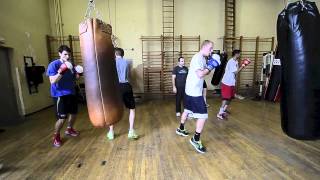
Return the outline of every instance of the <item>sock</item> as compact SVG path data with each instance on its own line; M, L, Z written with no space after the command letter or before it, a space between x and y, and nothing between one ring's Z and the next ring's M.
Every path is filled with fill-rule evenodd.
M224 112L224 108L220 108L219 113L219 114L223 114Z
M179 130L184 130L184 125L185 124L181 123L179 128L181 129Z
M199 141L200 139L200 134L202 133L199 133L195 132L194 137L194 138L195 141Z
M223 111L226 111L228 106L226 106L228 105L224 106Z

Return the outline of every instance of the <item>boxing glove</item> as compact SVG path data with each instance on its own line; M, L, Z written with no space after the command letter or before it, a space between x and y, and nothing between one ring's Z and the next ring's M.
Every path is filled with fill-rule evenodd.
M75 70L77 74L82 75L83 73L83 67L81 65L77 65L76 67L75 65Z
M68 69L72 70L73 66L70 62L66 61L67 62L62 63L58 70L58 73L62 75L66 72L68 71L66 70L70 70Z
M218 54L214 54L211 56L209 56L209 58L207 62L207 68L210 72L211 71L217 67L221 64L220 57Z
M250 64L251 63L250 59L246 58L242 60L241 65L243 67L244 67Z

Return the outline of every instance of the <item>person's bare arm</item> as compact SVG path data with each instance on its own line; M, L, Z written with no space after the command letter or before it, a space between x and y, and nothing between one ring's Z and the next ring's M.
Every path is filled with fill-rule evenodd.
M205 70L198 69L197 71L196 69L196 73L199 78L202 78L209 74L211 72L207 69L203 69Z
M175 83L176 76L174 73L172 76L172 82L173 92L176 93L177 93L177 91Z
M58 82L62 77L62 75L58 73L57 74L53 76L49 76L50 83L53 84Z

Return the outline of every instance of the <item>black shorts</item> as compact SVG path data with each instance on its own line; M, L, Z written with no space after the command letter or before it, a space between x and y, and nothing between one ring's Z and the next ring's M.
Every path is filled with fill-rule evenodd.
M66 95L64 96L58 97L54 97L53 99L55 103L55 105L56 115L58 119L66 119L68 114L77 114L78 110L77 101L77 97L74 95Z
M120 83L120 89L122 100L126 108L131 109L135 109L135 101L133 95L132 86L128 83Z
M204 79L203 88L207 88L207 85L205 80Z

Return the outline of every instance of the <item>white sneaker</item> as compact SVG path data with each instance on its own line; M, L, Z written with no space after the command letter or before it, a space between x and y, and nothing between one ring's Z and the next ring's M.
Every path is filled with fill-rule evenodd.
M176 117L180 117L181 115L178 111L176 114Z
M235 93L235 98L240 99L238 100L242 100L246 98L240 95L236 94Z
M223 120L224 120L224 118L223 114L218 113L217 116L218 119Z

